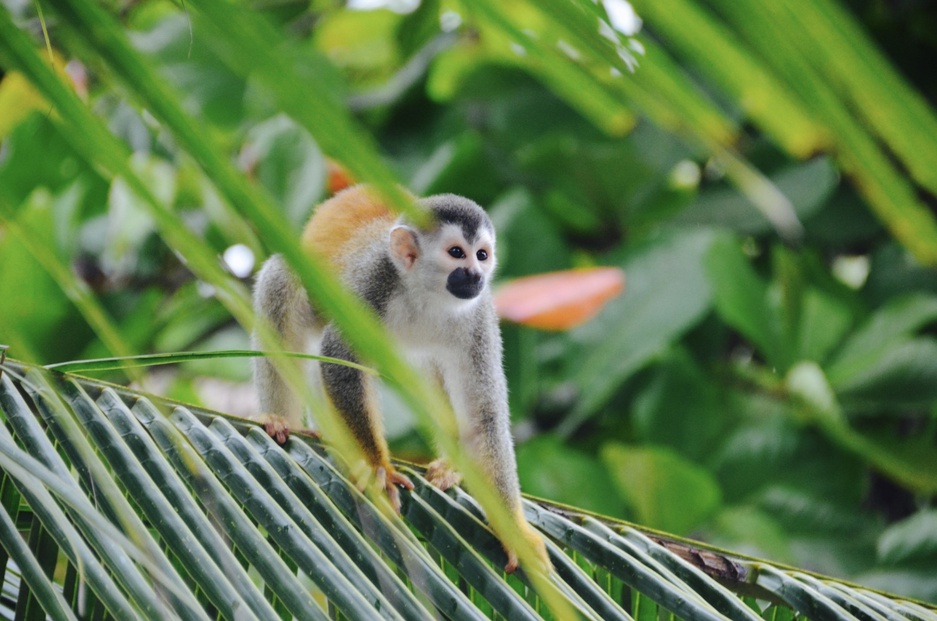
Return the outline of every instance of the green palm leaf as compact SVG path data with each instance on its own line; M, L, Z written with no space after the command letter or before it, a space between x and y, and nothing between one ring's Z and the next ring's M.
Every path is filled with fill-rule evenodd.
M56 619L70 619L94 609L99 618L328 619L409 619L552 618L523 573L503 575L503 552L472 497L457 489L444 494L426 483L415 468L408 470L418 484L413 493L403 492L402 519L389 519L338 472L317 443L303 436L279 447L255 425L214 412L149 398L127 389L10 362L4 367L0 387L0 410L14 434L0 426L0 466L3 476L0 528L5 588L18 584L15 599L0 599L0 612L21 606ZM593 619L643 618L651 611L681 619L752 619L793 614L809 619L937 619L937 610L823 577L640 531L629 525L528 499L525 508L529 520L548 536L556 572L551 580L578 617ZM755 611L740 593L759 598Z

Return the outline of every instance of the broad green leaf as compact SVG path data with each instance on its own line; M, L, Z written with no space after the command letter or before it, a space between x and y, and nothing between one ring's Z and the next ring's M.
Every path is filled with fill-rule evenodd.
M109 185L97 171L87 165L56 129L52 118L44 114L35 113L19 124L10 135L3 138L4 157L0 159L0 192L12 206L21 205L37 188L45 188L54 195L81 181L88 187L89 195L81 208L99 214L106 205L106 192Z
M878 558L884 563L893 565L915 560L932 559L937 556L937 510L931 509L924 509L888 527L879 538L877 548Z
M225 127L236 127L244 117L247 88L246 81L225 67L218 55L199 32L194 32L191 16L178 13L168 13L161 16L151 24L146 24L144 29L130 32L133 45L137 50L159 60L160 74L174 86L185 93L185 105L192 115L203 115L215 123Z
M637 249L620 264L629 279L626 293L608 305L602 315L602 320L590 322L572 333L572 337L583 350L575 358L573 378L581 393L578 403L560 427L561 433L568 434L605 404L623 382L665 349L667 345L699 321L710 305L710 292L702 267L703 259L713 242L713 235L707 231L673 234Z
M889 299L903 297L914 291L937 295L937 280L933 276L933 270L920 262L905 248L895 241L885 243L870 255L870 272L864 289L872 302L881 305L887 303Z
M10 213L4 201L0 199L0 289L3 293L0 297L0 341L14 346L12 354L19 358L36 358L40 360L76 354L80 351L87 336L77 324L80 320L74 316L72 305L58 284L30 251L30 243L36 243L37 235L49 240L54 237L54 223L51 212L51 197L40 189L16 216ZM34 235L29 239L18 239L16 227L7 226L1 223L12 216L21 221L24 228ZM55 258L55 249L46 247L52 254Z
M782 369L786 368L789 344L783 342L780 321L770 302L768 285L759 277L744 254L738 242L730 237L720 237L715 241L705 259L706 276L713 293L713 300L717 311L724 321L744 335L764 356L769 363Z
M871 545L873 529L878 527L876 520L856 511L857 506L861 501L858 494L836 493L824 495L819 486L798 485L798 480L792 476L787 476L785 481L776 483L770 482L762 489L751 496L750 501L773 518L776 523L783 526L791 537L790 546L794 545L794 536L800 536L808 540L812 538L816 540L818 549L823 546L822 539L832 539L832 545L842 547L847 548L852 544L856 546ZM825 536L832 532L851 532L852 542L842 542ZM844 557L843 564L847 564Z
M365 11L331 11L322 16L313 32L312 43L349 77L352 85L359 87L373 86L388 79L400 62L395 33L402 19L401 15L386 9Z
M730 420L728 401L720 393L720 389L709 381L704 371L691 357L686 349L678 347L662 360L655 370L653 378L635 399L632 416L638 439L646 443L671 447L682 455L703 463L709 462L715 449L724 439Z
M150 324L149 330L151 337L154 329L158 330L158 334L152 338L153 350L157 352L179 352L189 350L206 334L218 329L226 323L231 313L215 299L205 299L200 292L199 282L192 282L176 291L170 299L162 299L154 307L152 314L147 314L147 320ZM161 294L154 292L154 297Z
M797 338L796 352L800 358L823 362L836 345L838 345L847 334L853 318L849 309L837 299L818 289L808 288L803 296Z
M937 398L937 339L930 337L919 337L895 344L869 358L865 365L837 381L831 378L831 382L845 403L861 407L885 405L890 408L914 405L919 406L928 404Z
M485 141L479 133L474 131L467 131L450 140L440 144L413 173L408 185L418 195L428 195L451 192L471 197L482 202L484 197L498 190L494 182L497 178L498 172L487 159L485 153Z
M804 361L796 364L788 373L785 379L785 383L790 394L807 406L810 419L819 423L821 427L828 429L846 429L847 421L841 410L834 392L821 368L814 362Z
M118 274L122 274L134 271L144 240L156 231L156 224L144 201L135 195L130 185L124 179L118 178L112 182L108 203L107 228L107 242L102 257L105 270ZM158 158L139 153L132 158L130 166L163 205L173 205L176 191L175 169L166 162Z
M5 201L4 197L0 196L0 223L5 223L6 227L19 238L33 258L58 285L62 291L75 306L97 335L102 345L110 352L119 355L130 355L133 347L114 325L113 320L102 306L85 281L75 277L71 266L62 259L57 244L42 241L48 234L49 219L56 217L52 208L41 198L37 201L30 201L24 210L16 217ZM33 197L41 197L43 193L38 191ZM131 379L138 379L139 375L131 374Z
M937 320L937 296L920 293L914 293L894 298L871 315L862 326L857 329L836 355L828 368L828 373L835 386L845 382L880 359L887 350L901 344L923 327Z
M636 521L647 526L680 534L687 533L715 512L722 500L718 485L712 475L700 466L687 460L670 449L659 447L644 447L630 446L614 443L606 443L601 450L602 461L609 470L614 481L635 513Z
M560 230L538 207L534 196L524 188L516 187L507 191L488 207L488 212L498 232L498 275L503 277L522 276L569 268L572 260L569 246L564 243Z
M723 441L709 460L727 501L736 504L746 503L769 484L802 489L812 497L825 499L839 506L856 507L867 492L867 482L861 459L838 447L820 433L805 430L789 403L769 395L731 390L726 396L728 403L727 414L739 422L726 432Z
M604 222L589 208L589 202L578 188L562 189L551 190L543 197L542 208L567 229L581 235L594 235L600 232Z
M804 361L798 363L788 372L785 381L788 392L800 404L809 420L816 423L829 439L850 451L867 460L884 474L912 490L930 494L937 492L937 450L924 438L915 443L905 441L900 443L858 432L850 426L824 373L816 363ZM937 343L930 344L937 349Z

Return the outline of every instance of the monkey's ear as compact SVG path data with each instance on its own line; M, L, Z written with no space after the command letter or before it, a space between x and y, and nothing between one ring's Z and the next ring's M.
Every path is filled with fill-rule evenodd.
M420 256L420 251L419 244L416 233L413 229L405 225L397 225L392 228L390 232L390 254L393 261L399 266L405 269L409 270Z

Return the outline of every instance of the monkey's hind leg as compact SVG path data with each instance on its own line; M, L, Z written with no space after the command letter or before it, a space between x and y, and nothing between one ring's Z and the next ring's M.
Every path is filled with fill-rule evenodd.
M342 418L362 452L370 472L356 481L360 488L365 488L372 472L379 483L385 490L394 509L400 513L400 500L397 484L411 490L414 486L408 477L398 472L390 462L388 446L383 434L383 427L372 379L360 370L347 366L330 363L321 363L321 372L324 387L330 401ZM322 340L321 355L353 362L359 362L346 344L342 341L334 327L330 326L325 329ZM357 470L357 464L351 464L353 471Z
M280 338L283 349L287 351L305 352L309 341L318 329L316 318L305 290L280 255L274 255L265 263L257 277L253 295L254 308L259 320L265 321ZM264 357L254 358L254 378L261 407L259 419L263 423L267 433L279 443L285 442L291 429L298 430L305 428L305 420L303 404L288 384L271 359ZM252 336L252 346L256 349L272 349L274 345L262 342L256 329ZM305 369L307 365L300 363L300 368ZM303 379L307 380L307 374L303 372Z

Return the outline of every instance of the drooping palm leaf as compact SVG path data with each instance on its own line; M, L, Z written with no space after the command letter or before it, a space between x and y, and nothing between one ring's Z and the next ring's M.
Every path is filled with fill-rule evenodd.
M402 519L389 519L339 473L315 440L295 437L281 448L252 423L95 381L8 362L0 380L0 409L7 424L0 427L0 468L3 472L0 539L5 598L0 599L0 611L61 619L83 616L99 618L416 619L551 618L523 572L508 577L500 571L505 556L472 497L460 490L441 493L408 468L418 485L413 493L403 492ZM679 619L731 619L743 621L796 615L811 619L937 619L937 610L820 576L739 557L568 508L527 499L524 512L547 537L556 572L552 580L577 616L590 619L630 619L665 613Z

